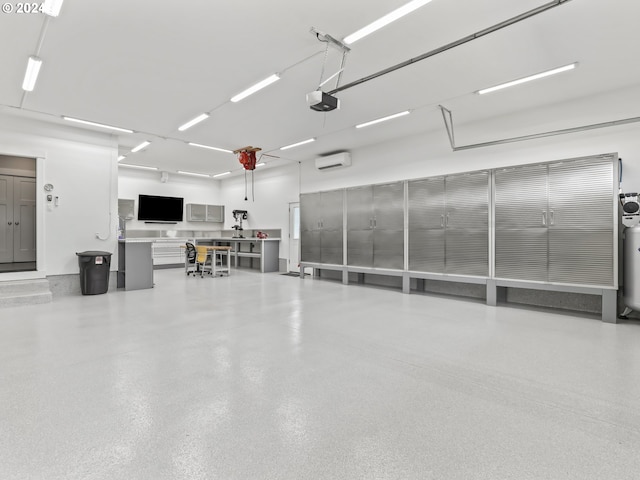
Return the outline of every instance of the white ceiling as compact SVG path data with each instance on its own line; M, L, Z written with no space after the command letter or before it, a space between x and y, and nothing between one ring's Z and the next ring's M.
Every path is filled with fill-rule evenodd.
M640 4L635 0L571 0L547 12L428 59L339 93L342 109L324 114L309 109L304 95L317 89L324 63L326 78L337 70L342 55L336 48L329 49L325 61L325 46L309 31L312 27L340 39L403 4L407 0L326 0L319 2L292 0L181 1L65 0L60 16L49 20L39 54L44 63L35 90L23 96L21 85L28 56L35 54L44 22L43 14L0 14L0 66L0 103L14 113L38 117L54 123L65 123L63 115L129 128L137 133L119 135L120 152L127 155L126 163L155 166L170 172L183 170L213 174L229 170L242 171L235 155L190 147L188 141L232 150L251 144L283 159L264 158L269 164L309 160L319 155L376 143L439 128L446 135L437 105L443 104L455 112L457 121L470 122L576 98L588 99L597 94L640 84L640 65L638 61ZM434 0L421 9L351 46L342 80L342 85L419 55L547 3L543 0ZM477 96L473 91L577 61L579 69L491 95ZM277 71L282 80L238 103L229 102L230 97ZM353 125L412 108L413 114L379 126L356 130ZM183 133L177 127L203 112L211 112L211 118ZM317 142L280 153L279 147L316 136ZM147 139L153 144L141 152L129 155L130 148ZM324 89L329 90L336 85L332 80Z

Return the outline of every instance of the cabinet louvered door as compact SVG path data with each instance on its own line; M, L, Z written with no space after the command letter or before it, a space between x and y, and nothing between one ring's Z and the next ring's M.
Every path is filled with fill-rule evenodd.
M484 276L489 274L488 255L489 236L488 225L489 187L489 172L479 172L475 173L450 176L445 178L445 228L446 232L445 241L445 273Z
M322 263L343 265L343 190L337 190L336 191L324 192L320 193L321 213L321 236L320 240L321 246L321 250L320 255Z
M609 286L614 284L613 269L614 250L613 246L614 184L614 175L612 157L559 162L549 166L549 280L555 282L585 284Z
M444 230L445 212L444 177L408 181L408 198L409 270L416 271L440 273L444 272L445 228Z
M392 184L374 185L373 190L374 204L373 228L373 266L377 268L398 269L404 269L404 182L397 182Z
M373 267L373 261L373 186L347 188L347 263L352 266Z
M321 251L320 224L320 193L311 193L300 195L300 223L301 261L306 262L319 263L321 260L320 255Z
M548 165L534 165L497 170L495 175L495 277L538 281L548 281Z

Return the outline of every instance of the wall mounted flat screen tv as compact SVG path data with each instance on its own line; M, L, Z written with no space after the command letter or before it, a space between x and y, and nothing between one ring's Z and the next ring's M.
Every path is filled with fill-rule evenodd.
M183 220L183 213L184 199L177 197L171 197L147 195L140 194L138 205L138 220L142 221L161 222L177 222Z

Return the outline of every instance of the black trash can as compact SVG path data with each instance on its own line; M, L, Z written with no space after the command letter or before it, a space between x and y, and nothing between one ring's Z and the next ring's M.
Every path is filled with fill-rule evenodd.
M102 294L106 293L108 289L110 268L111 253L100 251L86 251L77 253L80 270L80 277L81 291L83 295L89 295Z

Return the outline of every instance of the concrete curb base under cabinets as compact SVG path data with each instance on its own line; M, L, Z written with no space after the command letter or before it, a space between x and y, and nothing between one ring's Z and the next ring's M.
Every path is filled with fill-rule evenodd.
M38 279L36 280L21 280L0 282L0 307L7 307L25 305L50 303L52 300L52 292L50 291L48 279Z

